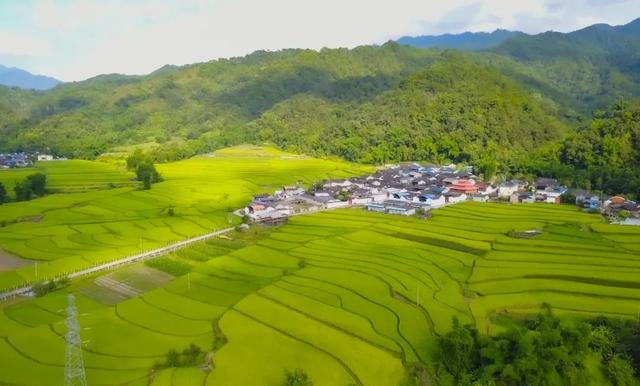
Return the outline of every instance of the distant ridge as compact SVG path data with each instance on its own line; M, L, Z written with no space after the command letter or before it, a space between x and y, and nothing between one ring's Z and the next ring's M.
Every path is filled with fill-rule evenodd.
M407 45L419 48L445 48L462 50L467 51L483 50L497 46L507 40L514 37L524 35L522 32L499 29L491 33L485 32L467 32L459 34L427 35L414 37L406 36L396 40L400 44Z
M54 78L41 75L34 75L27 71L20 69L7 67L0 64L0 85L12 87L18 87L23 89L46 90L54 87L61 82Z

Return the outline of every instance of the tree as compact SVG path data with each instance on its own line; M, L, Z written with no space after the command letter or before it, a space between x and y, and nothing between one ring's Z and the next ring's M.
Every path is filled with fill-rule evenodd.
M202 351L198 346L192 343L191 343L188 348L184 349L182 353L182 354L184 358L184 362L186 365L190 365L192 366L196 364L199 357Z
M144 155L143 151L139 148L136 148L133 153L127 157L126 162L127 169L131 171L135 171L137 168L138 164L142 163L148 159L148 157Z
M160 181L160 176L155 167L150 161L146 161L137 164L136 168L136 172L137 180L143 182L143 189L147 190L150 189L152 184Z
M468 379L473 371L476 369L479 357L479 349L477 343L477 330L469 326L461 326L457 318L453 318L453 330L448 333L442 338L440 343L441 353L444 363L447 368L458 382Z
M32 199L33 193L32 188L30 183L26 179L21 181L17 181L14 187L15 192L17 201L28 201Z
M341 201L347 201L351 198L351 194L349 191L345 190L341 190L336 196L337 199Z
M306 372L301 369L296 369L292 371L285 370L285 381L283 386L313 386L313 383Z
M38 196L44 196L46 193L46 188L47 178L45 174L41 173L35 173L26 177L29 184L33 193Z
M0 205L7 201L8 197L6 189L4 185L0 181Z
M181 362L180 361L180 355L178 351L174 349L172 349L167 352L167 356L165 364L166 367L176 367L180 366Z
M605 373L614 386L638 386L640 382L634 378L634 370L628 360L620 355L616 355L606 364Z

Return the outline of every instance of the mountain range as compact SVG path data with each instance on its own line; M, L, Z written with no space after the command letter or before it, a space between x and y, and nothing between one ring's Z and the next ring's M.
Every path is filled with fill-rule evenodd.
M623 26L596 25L570 33L517 34L487 49L467 51L437 48L423 49L390 42L380 46L365 46L349 49L258 51L247 56L177 67L170 66L145 76L103 75L81 82L65 83L43 93L0 87L0 150L35 149L72 157L93 158L115 146L148 142L159 143L155 156L158 161L183 158L223 146L244 142L273 143L284 149L324 156L338 156L349 160L374 163L410 160L470 162L488 171L497 169L523 173L539 173L552 167L553 174L566 173L567 165L586 169L604 160L622 165L640 162L640 135L633 121L619 126L626 128L608 139L587 128L601 116L611 121L606 127L613 133L618 121L628 115L635 119L637 108L620 106L640 96L640 19ZM581 147L591 155L576 162Z
M60 83L60 81L51 77L40 75L35 75L27 71L17 68L0 65L0 85L11 87L18 87L23 89L46 90L53 88Z
M467 32L459 34L429 35L415 36L417 37L405 36L396 41L400 44L407 45L419 48L445 48L471 51L488 49L496 46L509 39L517 36L524 35L524 33L516 31L502 30L500 29L490 33L484 32Z

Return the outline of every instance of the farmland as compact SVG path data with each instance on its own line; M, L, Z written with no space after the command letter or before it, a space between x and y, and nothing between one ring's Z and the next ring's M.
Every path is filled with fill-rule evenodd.
M134 186L116 187L129 179L130 175L108 164L84 161L49 162L44 166L52 187L69 191L83 184L94 186L111 182L115 185L107 189L87 189L79 193L54 194L31 201L2 205L0 212L0 222L9 223L0 229L0 248L13 255L38 262L37 267L30 265L13 271L0 273L0 288L4 289L27 282L40 280L118 258L225 227L240 221L231 211L244 206L252 194L272 191L283 184L310 183L317 179L346 177L364 172L370 168L339 161L322 160L279 152L273 149L243 146L219 151L212 156L204 156L157 166L165 181L154 185L153 190L143 191Z
M480 204L469 202L435 210L429 220L375 214L356 209L340 210L291 218L286 225L270 229L259 228L208 241L159 259L153 286L144 277L154 270L137 266L107 276L131 289L129 296L99 284L101 278L87 278L69 287L78 297L88 382L93 385L147 385L151 375L152 385L280 385L285 369L303 368L318 385L397 385L404 374L404 366L415 362L430 363L437 359L437 338L451 330L453 316L490 334L500 332L502 315L518 316L536 313L544 302L550 304L558 314L585 317L601 315L634 319L640 310L640 234L636 228L603 224L599 216L583 213L570 206ZM63 376L64 294L63 290L47 296L4 306L0 315L1 357L13 366L0 374L0 383L42 385ZM214 352L210 371L189 367L149 370L171 349L182 350L191 343ZM522 236L535 229L535 236Z
M37 162L34 167L0 170L0 183L4 184L10 196L14 196L13 189L15 182L24 179L27 175L40 172L47 175L48 182L47 187L51 193L73 193L127 186L137 186L137 182L129 180L135 176L123 168L110 163L80 160L58 160L60 161Z

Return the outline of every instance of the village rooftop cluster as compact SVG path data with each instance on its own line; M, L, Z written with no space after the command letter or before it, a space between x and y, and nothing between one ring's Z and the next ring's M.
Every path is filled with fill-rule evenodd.
M39 161L52 161L55 159L54 156L48 154L32 153L19 152L17 153L8 153L4 154L0 153L0 168L4 169L15 168L25 168L33 166L34 162ZM65 158L56 158L62 160Z
M494 201L517 203L543 203L558 204L565 193L572 193L567 188L558 184L557 180L549 178L539 178L532 185L520 180L511 180L496 184L483 183L474 175L472 166L459 167L455 165L441 166L423 166L416 163L402 165L393 165L379 170L372 175L346 179L321 181L306 191L299 186L285 186L271 195L267 194L256 195L243 212L251 221L273 221L300 213L319 210L355 206L364 206L367 210L407 216L426 213L431 209L468 200L483 202ZM602 204L600 198L581 191L575 191L576 203L588 210L610 210L612 204L611 199ZM638 213L638 206L627 200L624 206L632 212ZM615 198L614 205L622 205L619 198Z

